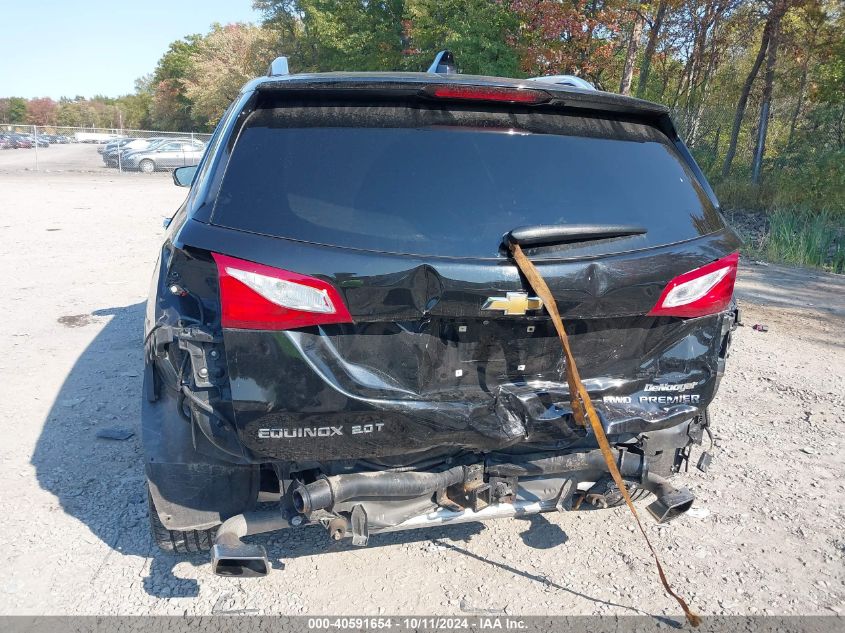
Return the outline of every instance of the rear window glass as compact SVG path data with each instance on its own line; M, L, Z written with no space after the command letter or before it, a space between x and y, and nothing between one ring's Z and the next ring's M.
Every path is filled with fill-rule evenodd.
M720 228L718 216L667 138L654 128L644 124L561 114L510 113L387 105L363 107L294 105L258 110L246 120L237 139L219 191L213 216L214 224L247 231L317 243L379 251L457 257L497 257L502 236L515 227L539 224L607 223L641 225L649 229L647 235L620 240L602 250L627 250L688 239Z

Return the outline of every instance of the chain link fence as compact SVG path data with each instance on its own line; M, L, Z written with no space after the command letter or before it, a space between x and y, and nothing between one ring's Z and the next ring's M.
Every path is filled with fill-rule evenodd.
M0 171L78 171L89 172L104 171L152 173L168 172L178 167L198 164L211 134L146 130L0 124Z

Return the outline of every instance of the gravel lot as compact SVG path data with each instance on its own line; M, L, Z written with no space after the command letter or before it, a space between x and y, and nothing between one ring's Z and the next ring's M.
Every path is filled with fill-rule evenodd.
M168 176L108 173L93 162L90 173L66 172L94 152L93 146L61 146L39 152L54 161L46 174L21 172L24 150L0 152L0 293L6 326L0 341L0 415L5 440L0 445L0 566L0 614L200 614L237 612L283 614L679 614L675 602L663 594L650 559L625 510L578 512L373 537L367 550L331 543L317 527L256 539L266 545L277 569L267 579L235 580L211 576L205 555L182 560L156 551L148 535L139 428L143 305L157 248L162 239L161 219L174 211L186 192L171 186ZM845 614L845 441L845 277L745 263L739 287L745 326L737 330L726 377L713 410L719 452L707 475L691 469L688 482L697 496L697 514L660 527L645 519L674 584L702 614ZM136 432L126 441L96 439L97 430L116 426ZM751 329L755 323L767 324L768 333Z

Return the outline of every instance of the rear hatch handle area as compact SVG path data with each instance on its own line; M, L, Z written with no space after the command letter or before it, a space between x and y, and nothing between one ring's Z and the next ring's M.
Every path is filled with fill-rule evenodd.
M594 240L646 234L648 229L639 226L610 224L567 224L565 225L534 225L515 228L505 235L503 241L505 245L517 244L528 247L543 245L584 242Z

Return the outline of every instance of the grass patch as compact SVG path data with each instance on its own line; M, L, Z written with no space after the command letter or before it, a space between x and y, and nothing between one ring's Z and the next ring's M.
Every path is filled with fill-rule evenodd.
M778 209L768 215L768 231L758 238L747 242L749 253L765 260L820 268L839 273L845 273L845 221L842 215L827 211L813 212L790 209Z
M804 209L817 212L825 210L845 218L845 150L795 153L771 159L765 165L760 184L751 184L750 166L736 166L730 177L723 179L717 174L712 174L711 181L724 208L733 209L769 210L774 209Z
M725 180L719 183L715 187L720 202L724 208L744 210L765 211L773 207L774 192L770 186L751 184L746 178Z

